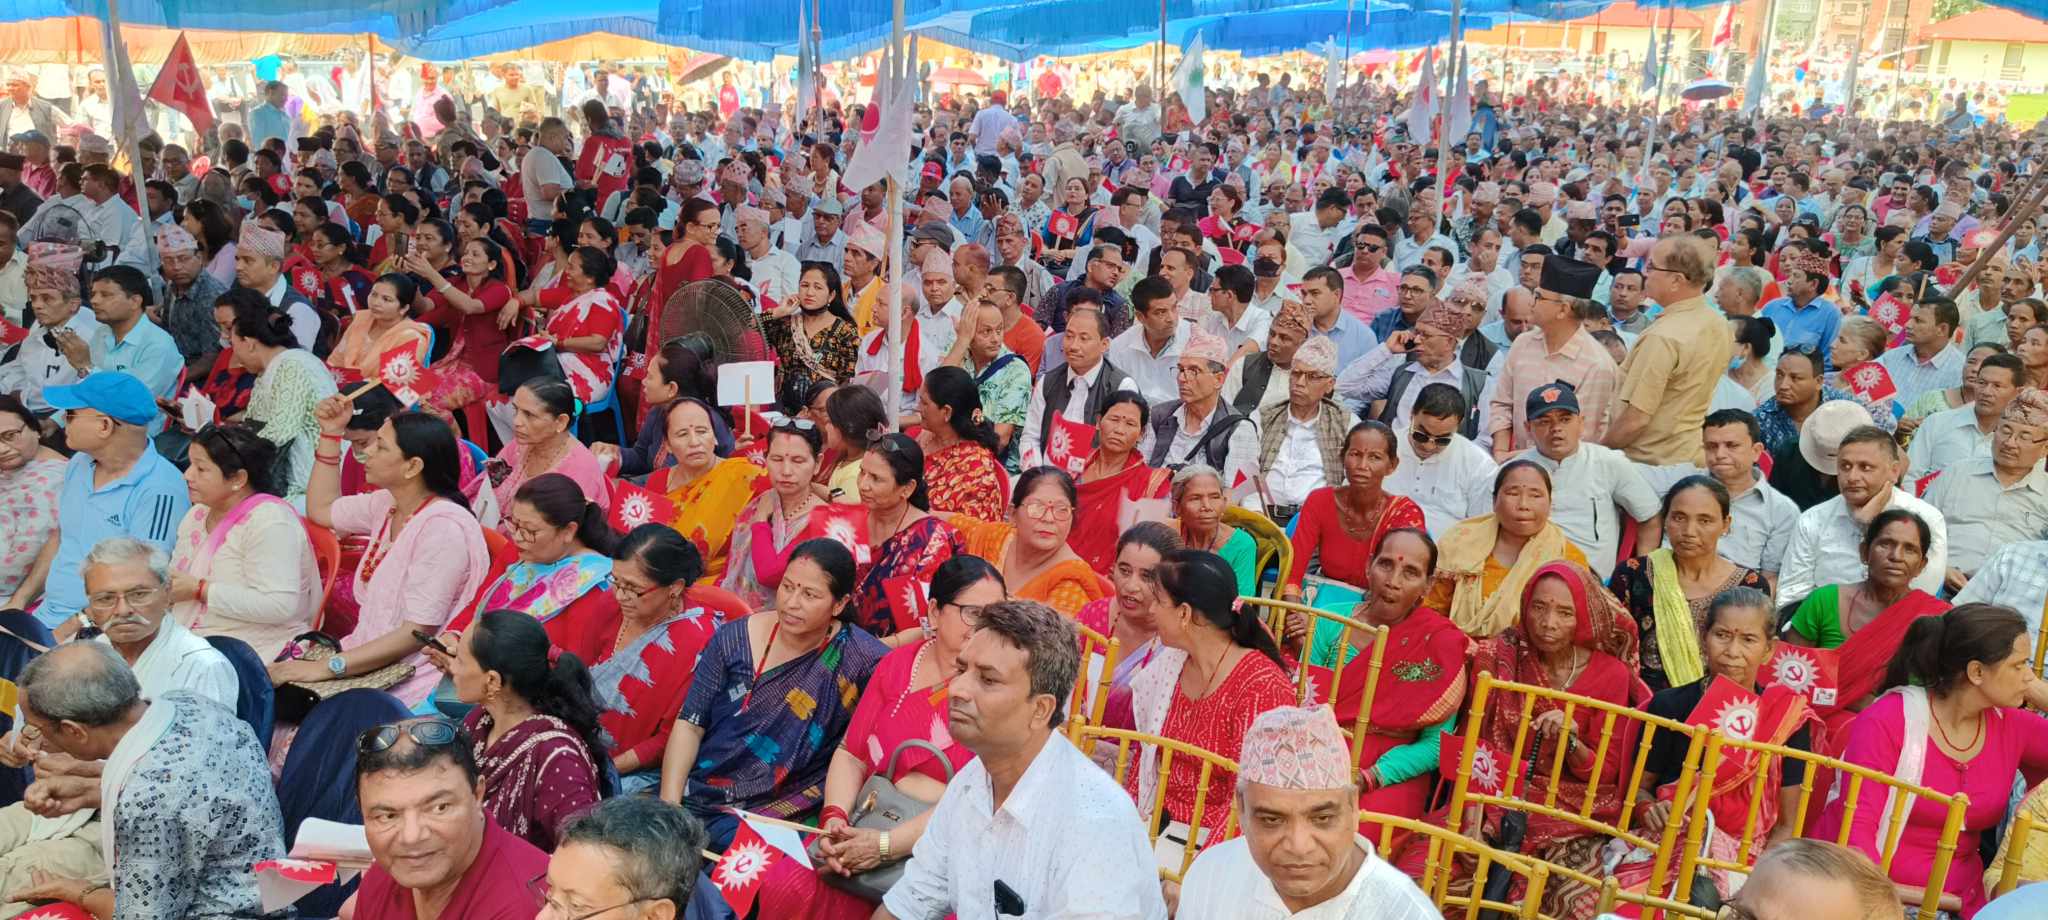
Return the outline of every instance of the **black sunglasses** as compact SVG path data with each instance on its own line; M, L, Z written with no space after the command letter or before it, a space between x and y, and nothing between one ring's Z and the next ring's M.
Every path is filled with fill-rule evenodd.
M374 727L363 732L358 739L357 746L359 757L380 753L394 746L402 735L410 738L414 743L423 747L445 747L454 744L458 733L458 726L453 722L440 718L429 718L405 723L396 723Z
M1455 434L1437 435L1432 435L1417 428L1410 430L1410 439L1418 445L1446 446L1454 440Z

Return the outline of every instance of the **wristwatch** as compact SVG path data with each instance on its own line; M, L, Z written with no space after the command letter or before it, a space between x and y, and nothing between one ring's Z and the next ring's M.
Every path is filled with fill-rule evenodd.
M336 654L327 659L326 663L329 671L334 678L339 678L345 675L347 664L345 657L340 654Z

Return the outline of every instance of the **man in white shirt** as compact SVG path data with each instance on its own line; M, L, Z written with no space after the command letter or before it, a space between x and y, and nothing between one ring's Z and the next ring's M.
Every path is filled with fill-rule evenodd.
M1421 507L1431 538L1439 538L1462 519L1491 510L1490 492L1498 465L1489 453L1459 431L1470 409L1458 387L1450 384L1434 383L1420 388L1406 430L1397 430L1399 464L1383 485L1387 492L1408 497ZM1486 495L1482 508L1475 509L1471 504L1476 496Z
M1495 321L1501 318L1503 299L1508 291L1518 284L1517 274L1500 265L1501 237L1497 227L1487 226L1476 230L1469 246L1470 258L1452 272L1446 283L1446 290L1457 290L1467 278L1477 278L1483 280L1486 292L1486 311L1482 323Z
M738 242L747 253L752 282L763 297L782 305L793 303L802 267L793 255L772 245L769 233L769 216L767 211L751 206L742 206L736 212L735 225Z
M288 240L283 233L270 229L259 220L251 219L243 222L235 254L235 275L237 284L262 294L272 306L285 311L291 320L293 336L301 349L313 350L321 328L320 315L309 300L291 287L281 270L286 254Z
M84 168L81 192L85 202L79 207L83 221L80 231L80 241L97 241L119 251L110 253L113 259L90 263L88 267L101 268L114 264L131 265L152 276L155 272L146 238L149 229L130 204L117 196L122 177L106 165L94 165Z
M927 253L922 265L922 306L915 308L912 327L917 336L916 357L920 374L930 374L952 349L962 328L965 305L958 297L950 256L944 250L934 249ZM906 415L915 413L916 392L906 391L902 410Z
M1351 198L1342 188L1332 187L1320 193L1312 210L1290 215L1288 230L1289 245L1299 253L1310 265L1318 265L1329 260L1339 242L1348 237L1356 223L1349 215Z
M1283 707L1258 714L1242 741L1236 795L1244 835L1205 849L1186 873L1179 901L1178 920L1260 920L1370 918L1374 920L1434 920L1442 914L1412 880L1376 853L1372 843L1359 832L1358 788L1346 741L1330 707L1311 708ZM1406 542L1417 551L1416 566L1426 561L1422 542L1410 536Z
M1358 406L1365 417L1376 418L1396 429L1406 428L1413 403L1423 387L1437 382L1457 386L1469 401L1477 401L1486 379L1482 371L1465 367L1456 360L1457 334L1468 318L1457 308L1441 302L1431 303L1419 316L1413 329L1393 332L1386 341L1341 371L1337 389L1341 402ZM1465 433L1469 436L1477 433L1476 415Z
M976 154L992 155L997 152L997 143L1003 134L1017 126L1019 120L1006 109L1007 95L1004 90L995 90L990 95L988 107L979 111L971 123L968 134Z
M1424 252L1434 247L1441 247L1454 255L1459 251L1455 240L1441 233L1441 218L1440 199L1434 191L1424 191L1412 200L1405 224L1405 231L1401 238L1394 242L1392 264L1395 269L1402 271L1421 264Z
M1527 398L1527 426L1533 446L1512 458L1532 460L1550 472L1553 483L1551 520L1585 553L1590 566L1605 582L1617 561L1623 524L1616 514L1617 505L1634 520L1644 523L1659 514L1660 501L1635 466L1619 451L1582 440L1584 422L1574 387L1561 381L1535 388ZM1640 528L1634 553L1652 550L1649 528Z
M43 399L44 387L75 384L82 376L59 346L58 330L66 330L88 347L103 327L90 310L83 310L77 271L77 252L72 249L68 260L46 256L28 266L25 275L34 322L14 361L0 363L0 392L18 392L29 409L43 415L53 411ZM17 255L15 259L28 262L28 257Z
M1110 393L1134 389L1127 375L1105 360L1108 349L1106 322L1098 308L1083 305L1070 311L1061 347L1065 361L1049 369L1033 384L1020 439L1020 469L1028 470L1044 463L1046 441L1052 430L1051 412L1056 406L1061 418L1094 426ZM1083 319L1078 329L1074 322L1077 317Z
M898 880L874 915L877 920L937 920L952 913L962 920L995 920L998 916L1087 917L1097 920L1164 920L1168 915L1158 883L1152 845L1131 798L1116 781L1064 738L1062 701L1071 694L1080 669L1079 641L1071 621L1040 603L1010 599L983 608L978 625L959 653L961 673L951 681L948 727L952 737L977 755L946 787Z
M1161 124L1161 110L1153 101L1151 88L1141 83L1135 90L1133 102L1125 105L1117 111L1113 122L1118 133L1118 140L1136 145L1141 151L1150 146L1153 140L1159 136Z
M1289 400L1261 407L1256 416L1262 434L1259 455L1259 474L1266 487L1269 517L1284 527L1315 488L1344 482L1345 437L1358 420L1350 411L1328 399L1335 380L1335 346L1328 339L1316 339L1301 346L1296 352L1289 376Z
M521 193L526 201L528 209L528 229L544 228L551 223L551 215L555 200L562 194L575 188L575 181L561 161L561 157L568 156L572 148L569 130L560 118L550 117L541 122L535 143L522 158L520 167Z
M1864 526L1886 508L1902 508L1919 515L1929 526L1932 536L1923 573L1910 584L1931 594L1940 590L1948 569L1947 521L1936 508L1895 486L1903 458L1892 435L1870 424L1863 405L1838 399L1819 406L1801 428L1800 455L1820 474L1837 476L1840 494L1802 513L1789 540L1777 588L1779 605L1799 600L1823 584L1852 582L1863 577L1865 568L1859 554Z
M1987 356L1979 366L1977 391L1971 403L1933 413L1925 417L1914 433L1907 455L1906 479L1914 481L1969 459L1988 456L1994 431L2026 379L2024 364L2016 354L2002 353Z
M1252 270L1241 264L1220 266L1216 271L1206 296L1209 308L1197 324L1200 330L1219 337L1225 342L1234 364L1238 357L1264 348L1273 316L1252 304L1256 283Z
M1130 293L1136 323L1111 340L1109 361L1131 377L1133 386L1152 403L1174 399L1177 394L1176 369L1181 355L1195 326L1180 316L1170 283L1161 277L1154 276L1140 280Z
M2023 542L2048 532L2048 472L2041 469L2042 458L2048 455L2048 394L2030 387L2012 401L1999 420L1988 453L1943 468L1922 497L1941 512L1951 529L1953 543L1946 585L1958 590L1996 548L2007 543Z

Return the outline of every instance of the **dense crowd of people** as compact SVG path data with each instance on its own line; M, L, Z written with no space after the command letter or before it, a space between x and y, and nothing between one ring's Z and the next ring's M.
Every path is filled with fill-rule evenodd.
M299 912L366 919L447 917L1424 917L1495 882L1422 825L1551 866L1543 916L1593 917L1611 876L1637 896L1680 865L1677 849L1618 854L1658 835L1754 870L1698 872L1691 902L1736 918L2020 915L2048 889L2000 886L2048 880L2048 837L2016 840L2008 813L2048 814L2048 688L2036 666L2048 580L2048 267L2037 242L2040 137L1953 111L1932 124L1597 103L1547 78L1477 91L1446 144L1405 128L1408 99L1379 80L1342 89L1250 72L1209 92L1199 123L1176 94L949 93L917 107L913 161L863 189L841 179L867 137L860 105L676 108L647 98L547 115L532 94L425 97L404 123L306 116L286 82L195 150L147 137L132 164L90 129L57 135L25 79L0 104L0 330L0 669L22 692L0 752L0 916L63 900L101 918L281 916L255 881L314 817L363 826L373 864L355 888ZM1709 731L1869 769L1923 794L1898 814L1795 755L1701 767ZM756 352L774 362L770 390L734 400L720 381ZM810 865L769 857L759 827L801 825ZM1471 802L1479 755L1516 777L1507 796ZM712 301L736 304L738 332L702 319ZM1958 828L1933 797L1967 795Z

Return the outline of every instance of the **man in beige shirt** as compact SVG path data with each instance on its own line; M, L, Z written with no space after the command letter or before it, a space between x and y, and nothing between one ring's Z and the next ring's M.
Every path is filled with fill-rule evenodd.
M1718 378L1725 372L1734 345L1726 321L1708 307L1703 293L1713 277L1715 254L1708 244L1690 235L1661 239L1652 249L1645 271L1647 293L1664 307L1662 314L1647 327L1620 368L1621 381L1610 423L1601 443L1623 451L1632 462L1656 465L1684 463L1703 465L1701 430Z

